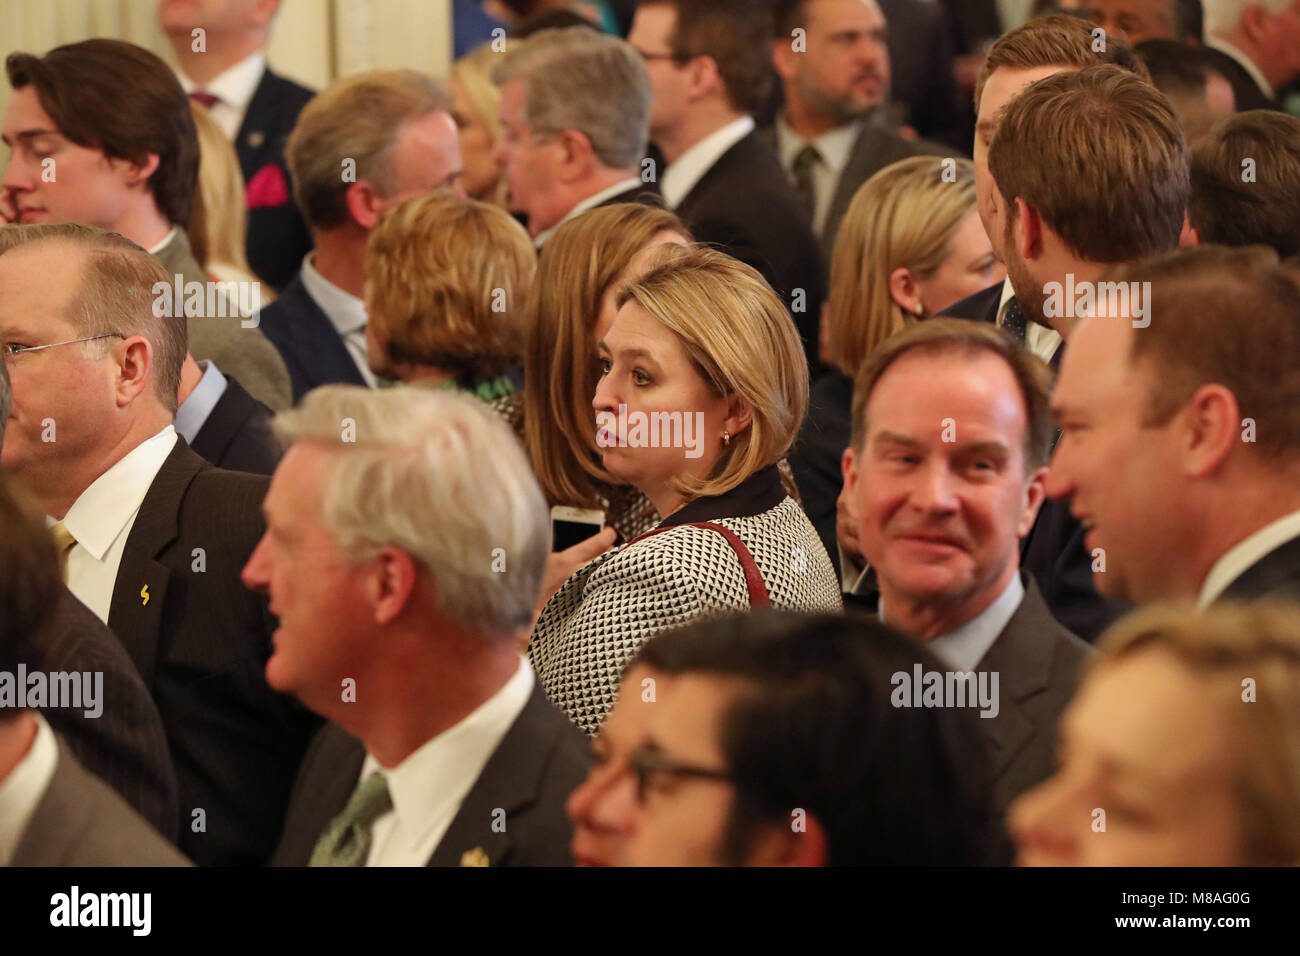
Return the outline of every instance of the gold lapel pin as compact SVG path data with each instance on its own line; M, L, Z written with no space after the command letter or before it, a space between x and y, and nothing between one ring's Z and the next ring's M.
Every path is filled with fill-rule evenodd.
M485 850L480 846L463 853L460 862L460 866L465 867L487 867L491 864Z
M145 584L140 591L140 595L142 599L142 606L147 606L150 598L149 592L147 583Z
M265 134L260 131L251 131L247 137L247 141L250 148L256 149L261 147L265 140Z

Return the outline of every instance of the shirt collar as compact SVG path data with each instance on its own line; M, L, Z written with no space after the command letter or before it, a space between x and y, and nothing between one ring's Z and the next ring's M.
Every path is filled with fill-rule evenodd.
M23 839L30 820L35 813L54 775L58 761L58 746L54 733L39 712L32 711L37 723L37 733L27 752L4 780L0 780L0 866L7 866Z
M187 398L180 405L177 411L174 424L178 433L191 445L227 388L227 380L212 360L205 360L198 363L203 370L203 374L199 382Z
M1206 40L1206 46L1218 50L1232 59L1240 65L1267 96L1271 100L1275 100L1277 96L1276 90L1252 60L1242 51L1228 41L1217 35Z
M664 170L661 182L661 191L666 205L671 209L676 209L686 198L703 177L729 150L752 132L756 126L752 117L745 115L724 125L695 143Z
M713 521L723 518L752 517L763 513L779 505L787 496L777 465L772 465L757 472L736 487L719 495L703 496L694 499L660 522L657 528L665 528L703 521Z
M266 69L265 55L259 50L228 68L203 87L203 91L212 94L221 103L232 107L241 113L245 111ZM180 82L187 95L200 88L182 71L178 71Z
M62 520L65 527L73 536L78 544L98 561L102 561L110 547L138 511L158 471L175 446L177 435L173 424L168 424L163 430L137 446L101 475L82 492ZM46 518L51 525L56 521Z
M521 657L515 673L495 694L457 724L428 741L393 768L383 769L372 755L367 754L358 780L364 780L375 770L385 774L398 824L395 837L415 848L440 818L455 812L527 703L536 680L528 660Z
M575 204L557 223L540 233L533 240L536 248L540 249L544 243L554 232L559 226L621 193L635 189L642 185L641 180L634 176L630 176L598 192Z
M1198 608L1204 608L1221 596L1235 580L1277 548L1300 535L1300 511L1296 511L1267 525L1234 546L1221 556L1204 579L1198 599Z
M178 227L173 226L161 241L151 248L147 250L151 255L157 256L161 250L168 246L176 235Z
M1015 573L1000 595L981 613L956 629L929 641L926 646L942 662L955 671L969 672L975 669L1004 630L1023 600L1025 592L1019 573ZM882 598L879 614L881 621L885 621Z
M776 125L778 152L782 166L787 172L792 171L796 156L807 145L813 145L817 150L823 162L833 171L841 170L846 166L852 150L866 123L866 119L858 119L834 128L809 142L795 132L788 122L787 115L783 113L778 117Z
M335 285L321 275L314 267L312 260L314 253L309 253L304 260L301 272L302 282L307 292L329 319L341 337L364 331L367 321L364 301Z

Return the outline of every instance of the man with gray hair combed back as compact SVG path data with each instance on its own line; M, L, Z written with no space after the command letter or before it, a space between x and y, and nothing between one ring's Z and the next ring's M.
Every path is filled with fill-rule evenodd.
M300 771L275 864L324 866L449 865L562 865L571 861L564 801L585 775L589 760L585 739L548 701L519 647L520 633L530 626L552 540L545 501L514 435L477 401L456 394L406 387L377 391L337 384L312 391L298 408L276 418L276 433L290 443L266 498L267 531L243 572L248 587L267 591L280 622L266 671L268 682L330 721L314 741Z
M505 132L494 153L509 185L511 211L526 213L529 233L540 248L557 225L592 208L618 202L656 202L657 188L652 168L641 169L648 144L652 92L649 72L639 53L626 42L582 27L542 30L510 49L491 79L502 88L501 119Z

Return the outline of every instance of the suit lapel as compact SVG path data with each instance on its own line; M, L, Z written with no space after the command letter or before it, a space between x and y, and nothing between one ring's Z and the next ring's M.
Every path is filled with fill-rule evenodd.
M83 797L84 787L70 752L56 736L58 753L54 772L23 833L11 859L9 866L57 866L66 864L89 820L91 806Z
M878 128L868 119L854 143L847 161L836 184L835 191L825 219L823 235L833 235L832 225L842 220L857 190L869 177L869 171L878 163L877 154L879 149ZM831 249L827 247L826 253L828 261Z
M271 140L274 131L268 128L268 119L274 116L274 102L273 73L266 67L250 100L234 143L245 182L266 162L274 156Z
M999 673L999 711L996 717L978 719L994 745L991 756L994 780L1001 777L1034 734L1037 727L1022 704L1048 686L1054 649L1052 637L1059 628L1043 600L1033 579L1022 573L1025 589L1024 597L1003 631L978 664L977 671Z
M544 719L551 707L539 682L535 683L528 701L474 783L429 861L428 866L500 865L507 860L511 849L510 818L512 813L533 801L555 736L555 724Z
M124 547L115 582L107 626L120 638L147 686L153 690L163 609L172 572L156 559L178 537L180 505L193 477L207 465L180 438L163 464L147 491Z
M282 331L287 348L291 350L302 368L310 373L312 385L322 382L342 382L360 385L366 384L343 340L332 322L302 284L300 277L296 277L283 297L292 301L285 304L296 313L285 317L290 319Z
M1300 536L1282 544L1243 572L1227 587L1219 600L1230 599L1256 599L1271 595L1289 583L1291 592L1300 594Z

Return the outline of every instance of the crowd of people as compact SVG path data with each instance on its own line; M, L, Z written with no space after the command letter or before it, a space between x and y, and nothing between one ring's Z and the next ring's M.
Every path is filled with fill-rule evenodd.
M1004 4L890 0L746 0L455 4L457 60L445 84L417 70L370 70L309 91L266 66L278 0L160 1L176 66L131 43L102 37L9 56L0 246L0 630L0 865L407 866L621 865L1235 865L1300 863L1300 224L1300 118L1286 111L1300 74L1300 3L1295 0L1101 0L1033 5L1009 23Z

